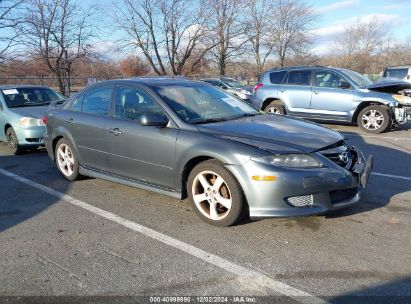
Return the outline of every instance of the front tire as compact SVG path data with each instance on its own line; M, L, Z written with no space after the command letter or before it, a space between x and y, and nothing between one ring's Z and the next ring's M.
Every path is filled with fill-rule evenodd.
M383 132L387 130L391 125L391 119L389 111L387 108L379 105L373 105L363 108L358 115L357 119L357 123L360 129L368 133L378 134Z
M23 153L24 149L19 145L19 142L16 134L13 128L11 127L9 127L6 131L7 144L8 144L9 149L12 153L17 155Z
M75 151L72 145L66 139L62 138L57 143L55 149L55 160L57 167L66 179L72 181L76 180L80 178L79 169L78 159Z
M224 168L223 164L215 160L208 160L197 165L190 173L187 184L187 192L191 203L197 215L203 220L208 223L216 226L227 227L233 225L238 222L243 218L245 212L246 202L240 185L230 172Z
M265 112L269 114L285 115L286 113L284 105L279 101L277 100L273 100L275 101L271 101L264 109Z

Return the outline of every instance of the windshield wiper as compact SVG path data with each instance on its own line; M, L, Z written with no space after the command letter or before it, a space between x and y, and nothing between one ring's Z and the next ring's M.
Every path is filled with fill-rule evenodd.
M212 123L224 121L230 119L222 118L208 118L206 119L194 119L189 122L191 124L199 124Z
M30 105L37 106L47 105L51 103L50 102L36 103L32 102L34 103L29 102L28 104Z
M197 119L195 119L189 122L189 123L193 124L212 123L225 121L234 120L244 117L249 117L258 115L262 115L259 113L245 113L243 114L234 116L218 118Z

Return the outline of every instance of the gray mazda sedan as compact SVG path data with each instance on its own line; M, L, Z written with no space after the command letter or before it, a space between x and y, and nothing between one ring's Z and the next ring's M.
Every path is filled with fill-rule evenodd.
M62 106L50 107L46 117L46 132L44 140L49 155L67 180L77 180L81 175L100 178L181 198L189 197L193 207L198 216L210 224L225 226L233 225L245 216L253 218L295 216L318 214L352 205L359 202L372 167L372 156L365 160L361 152L354 147L348 147L341 135L337 132L313 123L294 118L260 113L249 105L206 83L176 78L138 78L129 80L120 80L101 82L91 86L71 97Z

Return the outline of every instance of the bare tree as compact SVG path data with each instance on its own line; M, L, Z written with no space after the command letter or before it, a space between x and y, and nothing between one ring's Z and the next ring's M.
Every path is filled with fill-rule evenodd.
M116 14L115 19L120 28L125 32L129 45L138 49L147 60L155 73L159 75L166 75L170 73L173 75L180 75L184 71L190 71L201 60L204 55L212 46L205 46L204 39L209 32L207 25L208 20L207 11L203 1L195 2L188 0L122 0L115 4L116 8ZM195 54L197 60L192 60Z
M86 55L89 47L88 43L92 34L92 27L89 21L92 10L83 10L72 0L27 0L24 21L20 29L20 33L31 55L39 56L44 61L48 68L57 78L60 92L67 95L70 93L70 78L72 71L72 65L77 59Z
M247 41L243 24L242 25L243 12L247 5L246 0L206 0L211 12L210 20L213 27L213 31L214 35L211 40L216 43L216 47L212 49L212 51L216 59L220 76L221 75L225 75L227 63L229 62L232 57L237 56Z
M254 0L249 3L248 9L249 9L245 17L245 33L249 42L255 62L255 72L256 76L260 75L264 70L265 65L268 58L272 53L276 41L270 38L270 33L273 17L275 14L274 6L275 7L274 0Z
M280 66L283 67L287 57L297 50L298 50L300 43L308 41L305 37L309 27L315 19L315 15L309 5L307 5L305 1L297 0L276 0L274 8L276 12L275 16L272 16L273 23L270 32L272 41L274 42L274 50L279 62Z
M143 75L147 74L150 70L150 69L149 65L145 62L141 60L142 59L137 56L133 55L130 55L125 58L119 61L119 69L122 75L130 77L135 76Z
M342 57L342 61L341 65L347 68L350 68L362 73L367 73L371 64L372 57L382 52L389 42L388 36L389 32L389 27L375 18L373 18L366 22L357 21L355 24L348 26L340 36L336 38L337 47L339 50Z
M17 35L15 29L19 21L15 14L16 9L21 5L22 1L14 0L0 0L0 63L4 62L7 56L6 57L7 52L11 47L15 46Z

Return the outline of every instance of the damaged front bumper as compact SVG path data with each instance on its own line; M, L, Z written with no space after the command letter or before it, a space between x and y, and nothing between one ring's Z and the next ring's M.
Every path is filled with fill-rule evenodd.
M293 168L279 168L269 165L251 161L242 166L232 165L228 166L230 170L244 187L249 207L249 214L251 218L303 216L326 213L330 211L348 207L357 204L361 199L368 181L373 165L373 156L369 156L366 160L360 150L354 147L347 149L349 159L343 167L332 158L318 152L318 156L325 165L324 167L303 169ZM257 175L265 176L276 176L275 181L271 182L250 181L247 177Z
M393 114L394 116L394 122L401 124L403 124L407 122L407 121L411 121L411 106L402 106L400 107L394 108Z
M357 157L356 162L353 167L352 170L353 173L358 175L359 183L364 189L367 183L373 167L373 157L371 154L366 160L365 158L361 151L357 149L354 147L352 147L352 153L355 153Z

